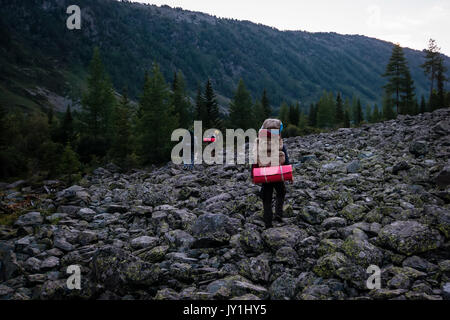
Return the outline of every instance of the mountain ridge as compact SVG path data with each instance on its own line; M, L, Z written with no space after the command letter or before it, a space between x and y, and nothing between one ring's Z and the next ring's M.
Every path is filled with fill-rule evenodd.
M381 104L382 87L384 80L381 76L390 56L392 44L385 41L360 35L343 35L333 32L328 33L293 30L281 31L274 27L226 18L217 18L209 14L170 7L106 0L91 1L79 0L78 4L82 9L82 30L70 31L64 28L67 16L64 9L70 4L67 0L31 1L19 0L12 5L5 0L1 0L0 12L6 17L3 22L11 41L32 54L32 58L24 58L25 63L37 62L33 69L37 70L42 68L38 58L40 54L55 74L63 70L57 85L66 82L64 88L48 89L63 96L79 97L83 89L83 82L93 47L98 44L116 90L120 91L127 85L132 96L137 98L142 87L144 74L153 61L159 63L167 81L175 70L181 70L185 77L191 97L195 94L197 85L203 83L210 77L218 95L222 106L227 105L240 77L244 79L254 99L260 97L263 87L267 90L273 106L277 107L283 101L292 102L299 99L305 108L310 102L318 100L323 90L339 91L349 98L354 94L360 97L364 105L376 103ZM417 89L417 95L427 94L428 82L419 66L423 61L423 53L414 49L404 48ZM0 87L16 92L10 85L9 78L0 78ZM14 64L10 59L2 59L3 67ZM3 50L8 51L8 45L3 41ZM17 87L23 86L19 80ZM447 65L450 58L445 57Z

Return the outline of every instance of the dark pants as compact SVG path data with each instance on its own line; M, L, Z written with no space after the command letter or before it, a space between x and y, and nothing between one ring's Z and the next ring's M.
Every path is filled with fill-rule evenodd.
M285 197L286 191L284 182L278 182L274 183L268 183L262 184L262 188L261 192L263 201L264 213L264 221L266 225L271 225L273 216L272 205L272 201L273 189L277 190L276 191L276 200L275 213L278 218L281 218L283 210L283 205Z

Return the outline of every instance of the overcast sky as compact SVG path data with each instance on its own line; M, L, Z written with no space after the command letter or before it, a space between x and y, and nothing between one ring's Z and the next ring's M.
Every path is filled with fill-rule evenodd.
M136 2L144 2L159 5L167 4L172 7L180 7L187 10L205 12L216 16L246 20L275 27L281 30L302 30L314 32L321 31L327 32L331 31L343 34L360 34L398 43L402 46L421 50L426 47L429 37L434 38L445 54L450 56L450 0L312 0L171 0L136 0Z

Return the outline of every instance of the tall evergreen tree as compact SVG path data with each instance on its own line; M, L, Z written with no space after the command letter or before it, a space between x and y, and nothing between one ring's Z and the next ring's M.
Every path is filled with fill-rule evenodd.
M206 113L206 119L203 119L203 128L206 129L213 128L223 130L223 125L222 120L220 117L219 107L216 98L210 79L208 79L205 87L204 98L204 109Z
M177 116L179 120L179 124L181 128L188 128L192 123L192 112L190 103L186 92L184 79L181 72L177 72L179 73L174 73L174 78L172 84L171 102L174 108L174 111Z
M368 123L372 123L372 113L373 111L370 105L368 104L367 103L365 110L366 114L365 118Z
M390 120L395 118L395 113L393 109L393 102L391 98L391 97L386 94L383 97L383 112L382 116L384 120Z
M197 91L197 93L195 103L195 111L194 120L201 121L203 121L207 119L205 108L205 103L204 98L202 94L202 91L200 86L198 86Z
M66 145L67 143L72 144L72 143L74 139L74 132L73 119L71 110L70 106L67 106L66 112L65 112L63 120L60 127L59 134L59 140L62 144Z
M341 125L344 119L343 103L340 92L338 92L336 99L336 104L335 102L336 107L335 114L335 119L337 124Z
M280 106L278 118L282 123L286 128L289 122L289 108L286 102L283 102L281 106Z
M316 127L317 123L317 107L312 103L311 103L308 115L308 125L312 127Z
M447 69L444 64L444 60L442 56L440 54L439 59L439 61L437 65L437 72L436 76L437 84L437 106L435 107L440 108L445 107L446 103L445 102L446 93L445 92L445 82L448 80L445 75Z
M245 130L252 127L253 123L252 104L252 100L249 92L246 88L243 80L240 79L238 86L233 99L230 104L230 126L233 128L240 128Z
M86 93L82 99L82 120L84 121L85 127L84 132L92 137L96 138L100 136L107 136L110 134L111 122L111 116L113 108L116 102L112 86L104 69L99 49L95 48L90 66L88 80L88 88Z
M119 102L116 106L113 115L113 137L112 141L111 154L112 158L122 162L125 160L128 155L132 153L131 136L130 109L130 103L127 94L127 90L124 89L122 96Z
M364 119L363 115L362 106L359 98L358 97L355 112L355 116L354 121L356 126L359 126L362 122Z
M144 164L159 163L166 161L170 158L171 144L170 139L172 131L178 127L178 120L173 112L173 108L170 102L169 90L163 76L160 71L158 65L154 63L151 76L147 75L144 86L139 107L141 109L138 127L138 133L139 153Z
M349 128L351 126L350 121L350 113L348 108L347 107L344 111L343 127L345 128Z
M425 99L423 95L421 96L420 109L420 113L424 113L427 112L427 108Z
M289 122L290 124L297 125L299 121L300 113L300 107L298 101L294 107L294 105L290 105L289 108Z
M400 113L403 114L408 114L412 115L415 114L415 92L414 81L413 81L410 73L408 67L407 69L407 65L404 71L404 77L401 88L402 93L401 97L400 108Z
M271 117L272 112L266 89L264 89L263 92L261 100L262 107L264 112L264 118L266 119Z
M404 90L407 79L406 79L409 73L405 57L404 56L403 51L399 44L396 44L393 48L391 56L389 62L386 67L386 70L383 76L388 78L388 83L384 86L386 93L390 98L393 94L394 96L393 100L396 107L396 112L399 113L401 105L401 95Z
M428 48L424 49L425 57L425 62L420 66L424 69L424 73L429 76L430 82L430 92L428 104L429 104L431 110L431 104L432 96L434 88L434 82L438 70L438 66L440 62L440 49L437 45L435 40L430 38L429 41Z
M320 128L329 128L333 127L334 123L334 119L335 107L334 100L332 92L328 93L325 90L318 103L317 118L317 126Z
M371 118L371 122L374 123L379 122L381 119L381 115L377 104L375 104L373 110Z

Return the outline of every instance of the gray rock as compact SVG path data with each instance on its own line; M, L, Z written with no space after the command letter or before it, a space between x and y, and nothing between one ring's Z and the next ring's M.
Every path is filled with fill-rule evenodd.
M131 246L133 249L152 248L159 244L159 239L156 237L145 236L141 236L131 240Z
M419 141L415 141L410 145L409 150L409 152L416 156L426 155L428 152L428 146L427 142L422 140L417 140Z
M378 238L379 242L389 248L404 254L409 255L424 252L438 248L441 243L441 238L438 232L429 228L425 225L421 224L416 221L396 221L391 224L386 226L381 229Z
M269 247L274 251L286 246L293 248L301 241L307 237L307 233L303 230L299 229L298 227L292 226L286 226L280 227L272 228L265 230L262 235L263 239L268 247Z
M235 233L235 230L232 225L229 217L223 214L217 214L207 213L198 217L194 223L192 227L192 234L196 239L192 246L195 248L215 247L224 245L228 243L231 235Z
M15 225L23 227L24 226L33 226L42 224L43 220L43 218L39 212L30 212L21 216L16 220Z

